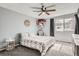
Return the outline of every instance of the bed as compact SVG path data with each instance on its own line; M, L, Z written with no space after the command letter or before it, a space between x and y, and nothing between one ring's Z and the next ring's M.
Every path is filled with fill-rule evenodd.
M39 51L40 51L42 57L43 56L44 56L49 48L55 43L54 37L46 36L38 36L30 37L28 36L21 39L21 45L31 48L36 49Z

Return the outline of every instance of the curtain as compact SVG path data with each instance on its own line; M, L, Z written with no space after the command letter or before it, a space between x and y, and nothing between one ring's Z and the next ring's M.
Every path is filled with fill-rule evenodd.
M50 19L50 36L54 36L54 19L52 19L54 18Z
M75 34L79 34L79 19L77 14L75 14L76 25L75 26Z

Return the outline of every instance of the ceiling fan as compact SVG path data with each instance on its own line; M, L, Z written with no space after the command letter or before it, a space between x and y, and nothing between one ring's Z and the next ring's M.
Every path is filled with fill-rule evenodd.
M41 7L31 7L34 9L38 9L40 10L36 10L32 12L41 12L37 15L39 16L43 14L43 13L47 13L45 14L50 15L49 12L57 11L55 10L57 9L52 9L48 10L48 8L56 6L54 5L47 6L45 7L43 3L41 3Z

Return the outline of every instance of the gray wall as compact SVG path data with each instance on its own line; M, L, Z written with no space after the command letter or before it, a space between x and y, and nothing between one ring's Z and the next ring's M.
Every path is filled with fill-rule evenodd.
M9 10L4 8L0 7L0 40L4 39L2 38L14 37L16 33L20 33L24 32L35 33L35 35L37 31L36 20L36 19L22 14ZM50 25L49 27L50 23L49 25L49 20L47 20L46 25L44 30L47 35L49 35L49 31L50 33L49 29ZM30 20L31 23L29 27L25 27L24 25L24 21L25 19Z
M37 30L36 21L37 19L24 15L10 10L0 7L0 40L3 40L3 38L12 37L14 37L16 33L20 33L24 32L35 33L36 35ZM71 38L71 34L74 32L69 32L71 33L68 32L65 33L65 32L60 33L55 31L55 35L57 40L69 41L73 41L69 38ZM45 20L47 20L44 30L45 31L46 35L50 35L50 22L49 18L47 19ZM31 25L29 27L25 27L24 24L24 20L27 19L31 21ZM66 15L68 16L62 16L61 18L61 16L53 18L56 20L62 19L63 17L67 17L65 18L70 17L72 17L70 16ZM70 36L69 36L66 34L69 33ZM73 14L72 16L73 17Z
M13 37L16 33L19 33L19 32L26 32L29 31L29 32L36 31L34 30L35 28L33 25L36 25L34 23L35 22L35 19L30 17L27 17L28 16L23 15L13 11L11 11L4 8L0 8L0 37L2 39L2 38L6 38L6 37ZM31 21L31 23L32 23L31 26L27 28L24 26L24 20L27 19ZM31 20L33 20L32 22ZM33 28L31 28L32 26ZM33 25L32 24L33 24Z

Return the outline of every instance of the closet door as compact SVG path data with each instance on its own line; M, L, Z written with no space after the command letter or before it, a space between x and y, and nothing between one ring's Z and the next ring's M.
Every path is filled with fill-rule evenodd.
M50 19L50 36L54 36L54 19L52 19L54 18Z

